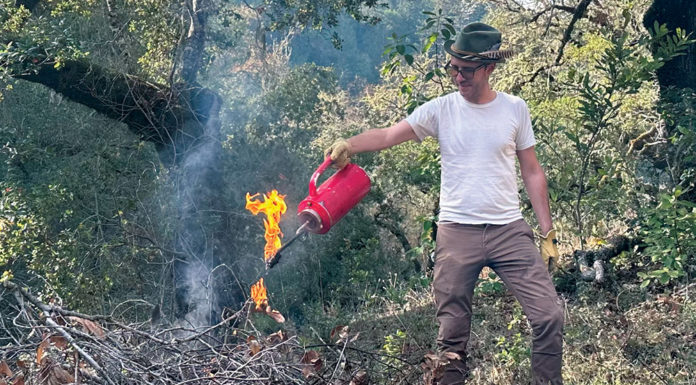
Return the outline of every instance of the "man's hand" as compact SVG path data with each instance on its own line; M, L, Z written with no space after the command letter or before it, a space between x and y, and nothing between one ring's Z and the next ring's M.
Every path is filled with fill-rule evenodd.
M544 261L545 265L550 269L555 269L557 266L559 258L559 253L556 246L558 242L556 238L556 232L553 228L544 235L540 235L541 241L540 250L541 256Z
M350 156L352 153L350 143L346 140L342 139L333 143L325 152L325 156L329 156L333 162L334 167L341 169L347 165L350 161Z

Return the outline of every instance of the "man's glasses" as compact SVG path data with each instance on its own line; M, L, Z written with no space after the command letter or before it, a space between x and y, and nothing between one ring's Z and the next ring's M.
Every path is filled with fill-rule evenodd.
M446 72L453 78L457 76L457 74L461 74L464 77L468 77L466 76L472 75L479 69L489 64L490 63L484 63L479 65L475 67L459 67L455 66L448 62L445 66Z

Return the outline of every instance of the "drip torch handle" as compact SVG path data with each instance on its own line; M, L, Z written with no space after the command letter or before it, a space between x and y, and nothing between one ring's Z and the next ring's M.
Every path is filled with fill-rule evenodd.
M333 162L329 156L327 156L323 163L318 167L314 173L313 173L309 183L309 196L316 196L316 183L319 177Z

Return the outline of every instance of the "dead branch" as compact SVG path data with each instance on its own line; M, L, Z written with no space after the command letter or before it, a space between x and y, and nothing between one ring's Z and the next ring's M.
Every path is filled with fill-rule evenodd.
M639 243L637 240L624 236L616 236L609 239L606 246L592 250L577 250L573 252L573 257L576 261L583 281L594 282L600 284L605 280L605 265L609 260L622 252L629 250Z
M132 384L173 385L218 383L223 384L366 384L367 378L377 383L382 379L402 378L404 383L412 383L422 374L419 365L363 347L355 347L359 333L351 333L347 327L341 327L332 340L321 345L308 346L282 331L264 337L254 329L251 309L253 305L250 301L240 310L216 324L205 327L195 328L174 324L165 329L153 330L152 323L131 324L102 315L89 315L69 310L55 304L61 301L45 302L36 295L12 281L6 281L0 287L0 326L0 345L3 349L0 361L28 383ZM235 328L231 323L246 315L245 329ZM0 383L4 380L0 373Z

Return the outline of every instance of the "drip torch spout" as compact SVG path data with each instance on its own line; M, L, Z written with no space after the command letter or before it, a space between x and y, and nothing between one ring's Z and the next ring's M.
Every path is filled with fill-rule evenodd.
M299 238L303 238L304 235L308 232L308 228L310 224L307 220L303 225L299 227L294 236L289 240L277 251L273 257L266 262L267 269L274 267L279 261L282 255L281 253L296 240Z

